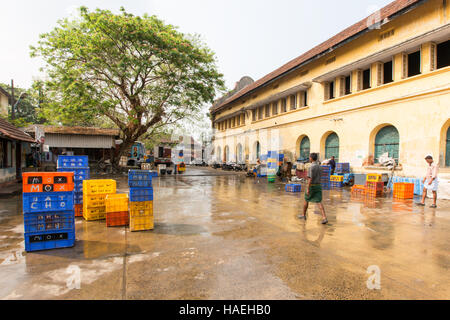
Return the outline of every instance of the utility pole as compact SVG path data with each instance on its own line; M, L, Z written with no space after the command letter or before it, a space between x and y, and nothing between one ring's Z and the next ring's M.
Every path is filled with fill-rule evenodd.
M14 106L15 102L14 91L14 81L12 78L11 83L11 109L12 107L11 112L11 119L14 120L15 118L15 113Z

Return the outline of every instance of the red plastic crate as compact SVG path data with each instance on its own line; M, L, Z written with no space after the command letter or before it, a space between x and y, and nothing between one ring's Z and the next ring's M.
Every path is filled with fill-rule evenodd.
M125 211L121 212L107 212L106 215L106 223L107 227L126 226L130 225L129 224L129 213L128 211Z
M76 204L74 205L75 217L83 217L83 204Z

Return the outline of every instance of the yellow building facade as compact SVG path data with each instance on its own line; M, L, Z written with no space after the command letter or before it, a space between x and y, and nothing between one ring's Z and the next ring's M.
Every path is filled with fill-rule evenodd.
M375 164L386 152L398 162L398 175L409 176L423 176L425 165L424 156L431 153L439 163L441 175L450 172L450 4L443 0L413 1L398 0L393 2L373 15L356 24L271 73L216 104L211 109L214 132L214 158L220 162L226 161L255 163L258 158L269 151L279 151L292 161L305 156L311 152L318 152L321 161L333 155L341 162L349 162L354 172L370 172L384 170Z

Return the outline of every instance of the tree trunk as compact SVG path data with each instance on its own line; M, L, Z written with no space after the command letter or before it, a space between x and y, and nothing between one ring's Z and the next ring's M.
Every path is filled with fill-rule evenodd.
M128 155L126 154L131 151L131 147L132 147L135 141L136 140L129 137L124 137L122 143L117 151L118 152L115 152L112 160L112 164L115 169L119 169L120 158L124 155Z

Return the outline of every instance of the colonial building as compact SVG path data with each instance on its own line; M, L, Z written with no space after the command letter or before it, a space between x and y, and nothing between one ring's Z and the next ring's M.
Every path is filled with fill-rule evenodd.
M214 157L219 161L231 161L255 163L256 159L270 150L280 151L292 160L306 156L311 152L318 152L323 160L333 155L341 162L350 162L354 172L365 172L374 168L382 154L387 153L397 161L400 175L415 176L424 174L424 156L430 152L440 164L441 172L450 172L450 5L447 0L397 0L284 65L227 97L216 102L211 109L214 133Z

